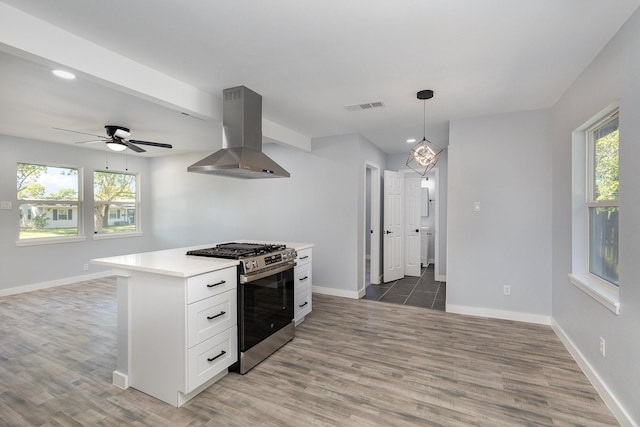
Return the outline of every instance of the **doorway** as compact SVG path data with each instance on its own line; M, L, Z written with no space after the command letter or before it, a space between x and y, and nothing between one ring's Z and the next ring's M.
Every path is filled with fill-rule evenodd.
M387 239L386 231L390 231L390 236L394 235L396 230L392 228L393 223L401 230L398 234L403 234L403 242L398 244L405 250L399 250L388 243L391 249L396 249L396 257L400 251L403 261L390 264L390 260L384 260L386 274L387 265L400 267L398 277L384 274L384 279L379 284L367 286L365 299L415 306L445 311L446 284L439 274L439 246L438 242L439 230L439 170L435 168L424 179L411 170L403 170L399 172L385 171L385 199L394 200L397 209L390 209L390 205L384 207L385 215L382 238ZM398 186L403 187L399 192L402 201L398 202L395 197L386 197L388 191L391 196L395 196L394 188ZM387 178L400 183L391 186L387 191ZM391 219L402 217L403 224L397 224ZM415 273L416 258L420 273ZM399 205L400 212L396 215L389 215L397 210ZM383 253L383 259L388 256L386 249ZM426 251L426 260L420 256ZM412 210L411 214L406 210ZM420 237L419 242L416 236Z
M381 261L381 244L380 237L381 233L380 229L381 223L380 219L381 205L380 188L381 174L381 170L379 166L366 160L364 172L365 191L364 204L365 219L364 224L364 252L363 273L364 281L363 286L360 291L360 298L364 295L367 287L371 284L379 284L381 280L381 273L380 269Z

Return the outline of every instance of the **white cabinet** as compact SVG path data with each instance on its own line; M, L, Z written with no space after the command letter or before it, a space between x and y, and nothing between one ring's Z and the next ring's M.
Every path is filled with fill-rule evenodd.
M228 372L228 367L237 361L237 267L232 267L186 278L143 272L133 272L130 277L129 292L129 347L130 353L129 380L132 387L175 406L180 406Z
M294 270L294 278L295 282L294 287L294 317L296 326L304 320L305 316L312 311L312 248L297 250L296 266Z

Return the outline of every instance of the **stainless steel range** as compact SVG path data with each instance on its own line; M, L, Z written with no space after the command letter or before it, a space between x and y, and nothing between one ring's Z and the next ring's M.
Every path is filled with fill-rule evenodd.
M214 257L240 260L238 287L238 332L239 362L233 367L243 375L294 337L294 271L296 251L283 245L250 243L226 243L210 248L188 251L186 255Z

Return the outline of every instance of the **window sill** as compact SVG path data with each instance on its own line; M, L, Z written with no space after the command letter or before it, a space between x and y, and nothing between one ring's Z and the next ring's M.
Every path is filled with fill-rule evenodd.
M122 238L136 237L140 237L144 234L141 232L123 232L119 233L99 234L97 234L93 235L93 240L102 240Z
M70 237L59 237L43 238L39 238L23 239L16 241L16 246L31 246L53 244L57 244L75 242L85 241L86 240L85 236L74 236Z
M617 315L620 313L620 305L619 296L617 290L612 290L610 285L606 284L602 281L588 274L583 273L581 274L569 274L569 277L572 284L593 298L598 302Z

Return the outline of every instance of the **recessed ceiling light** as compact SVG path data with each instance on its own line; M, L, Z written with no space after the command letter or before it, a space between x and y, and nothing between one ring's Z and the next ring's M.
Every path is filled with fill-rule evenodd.
M410 138L405 141L408 143L415 143L416 141L416 139L414 138Z
M73 73L63 70L59 69L55 69L51 72L56 76L63 79L72 80L76 78L76 77Z

